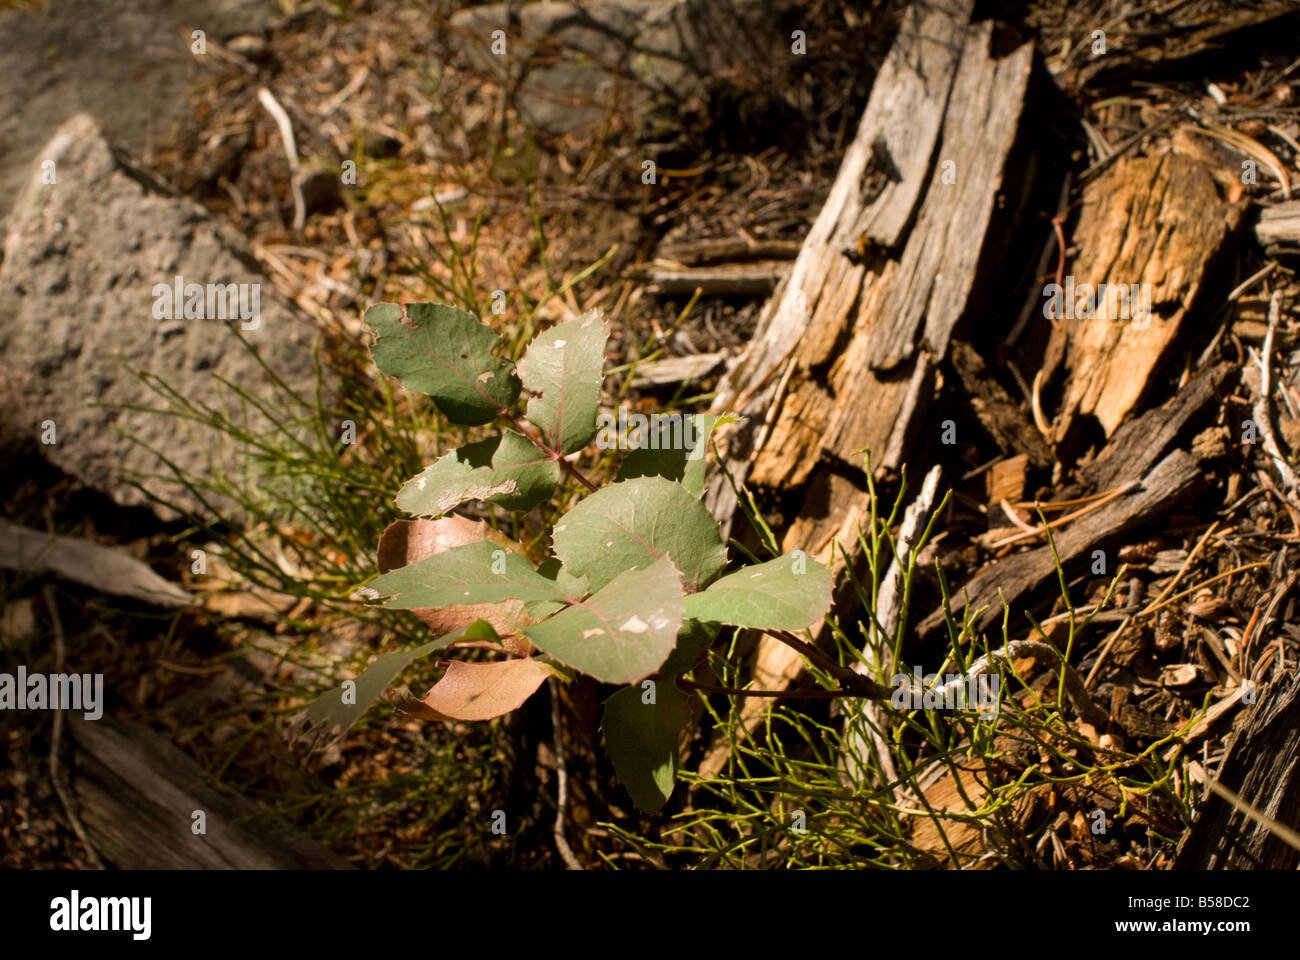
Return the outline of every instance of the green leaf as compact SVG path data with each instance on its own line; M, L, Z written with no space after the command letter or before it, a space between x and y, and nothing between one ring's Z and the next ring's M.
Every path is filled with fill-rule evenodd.
M548 447L566 454L582 449L594 436L608 329L595 310L580 319L558 325L536 337L527 350L518 367L524 388L532 394L526 408L526 418L539 428Z
M655 476L617 482L587 497L565 515L553 532L554 552L574 575L587 577L589 588L599 591L622 571L647 566L661 558L670 558L681 573L688 593L713 580L726 564L726 554L717 525L704 505L680 485Z
M649 435L641 446L630 452L621 463L616 479L622 480L648 476L657 476L678 482L697 498L703 498L706 467L706 456L710 435L717 426L736 421L734 416L702 415L693 414L676 421L663 417L650 419Z
M503 341L487 326L464 310L438 303L409 303L404 306L385 302L366 310L365 319L378 335L371 352L381 372L399 378L406 387L431 396L439 408L453 423L475 425L488 423L517 398L521 385L508 360L493 355Z
M620 781L628 791L638 808L645 812L655 812L665 803L672 791L678 764L678 735L690 718L689 700L671 681L657 682L653 690L653 703L644 702L651 692L642 685L633 685L617 692L606 701L602 724L607 750Z
M522 556L487 541L481 541L452 548L382 575L359 591L368 598L391 597L386 606L398 609L415 609L481 603L495 603L514 598L522 600L563 600L564 596L553 581L538 574Z
M665 557L645 569L625 571L591 597L523 631L532 642L555 659L603 682L624 683L642 678L658 669L673 650L681 623L683 595L680 575Z
M525 511L550 497L561 475L560 465L548 457L530 441L516 432L506 431L502 435L466 445L440 458L402 486L396 498L398 509L420 516L438 516L469 500L481 500L498 503L507 509Z
M660 669L663 674L671 676L681 675L690 670L710 646L717 635L717 625L690 619L684 619L678 635L676 646L673 652Z
M326 692L295 717L295 740L310 730L314 736L325 738L343 735L362 717L402 670L416 659L446 647L461 639L485 640L498 643L500 639L487 621L480 620L413 649L380 655L353 681L355 687L344 686Z
M558 557L551 556L542 561L537 568L540 574L555 582L558 588L571 600L578 600L590 593L585 577L575 577L560 561Z
M684 607L686 616L699 620L762 629L801 630L811 625L824 615L831 602L832 578L827 568L798 551L761 564L745 567L720 579L706 590L688 597Z
M590 592L585 578L575 577L563 566L557 557L551 556L542 561L538 568L540 574L552 580L570 603L578 602ZM526 603L526 613L536 621L540 620L565 607L565 603L544 600Z
M523 555L523 547L483 522L452 515L435 520L419 519L394 521L381 535L377 550L377 564L382 574L467 543L486 541ZM412 612L431 628L436 637L481 619L486 620L503 638L514 635L523 626L535 621L526 615L525 604L516 598L499 603L455 605L430 608L415 608Z

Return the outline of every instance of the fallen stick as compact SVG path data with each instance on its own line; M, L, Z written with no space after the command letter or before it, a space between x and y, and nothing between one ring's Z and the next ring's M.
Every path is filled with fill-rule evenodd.
M989 544L991 550L1030 538L1041 536L1049 529L1056 530L1063 525L1080 518L1098 509L1116 498L1125 494L1138 486L1138 481L1131 481L1116 489L1108 492L1088 505L1059 518L1055 522L1030 528L1021 533L1009 536Z
M276 123L287 154L291 174L290 184L295 210L293 224L294 232L301 231L305 222L305 204L299 179L300 164L291 122L286 112L266 87L261 87L258 91L258 100L272 116Z
M1048 643L1032 640L1015 640L973 662L966 674L935 688L935 696L942 701L944 697L953 696L968 685L972 678L990 672L995 662L1009 662L1018 658L1031 657L1060 665L1066 694L1080 717L1102 730L1110 721L1109 713L1095 705L1087 691L1082 679L1074 668L1064 660L1060 650Z
M917 633L924 637L943 629L949 614L958 618L969 602L988 607L972 626L976 632L989 628L1001 616L1001 602L1017 608L1026 596L1055 574L1058 555L1062 566L1068 565L1104 541L1119 538L1140 525L1153 522L1195 491L1203 481L1199 461L1185 451L1175 450L1158 463L1143 479L1139 486L1085 517L1081 518L1056 534L1056 552L1048 545L1009 556L987 565L967 581L959 593L951 596L947 610L942 604L917 625Z
M1270 396L1271 392L1271 358L1273 339L1280 312L1280 293L1275 290L1270 300L1268 327L1262 349L1262 355L1257 358L1261 376L1259 396L1253 408L1253 418L1258 427L1264 443L1265 451L1281 479L1285 496L1290 499L1295 496L1299 481L1290 465L1280 451L1273 428Z
M51 782L72 827L85 848L89 860L95 869L104 870L104 866L77 812L69 791L65 785L59 765L59 756L62 743L63 712L55 709L48 766ZM65 655L65 637L54 591L47 583L43 589L43 595L54 628L56 660L54 673L62 674Z
M880 587L876 605L878 616L868 629L869 638L863 650L863 660L852 664L855 672L867 675L882 667L886 675L894 669L889 639L895 634L901 611L904 570L936 499L942 468L937 464L928 473L916 498L906 509L897 540L897 550ZM898 778L885 737L889 718L878 702L867 700L855 711L851 708L846 712L860 712L869 738L881 765L881 772L888 783L896 783ZM862 735L862 728L850 726L845 729L851 744L845 755L844 768L854 781L861 776L858 759L867 757L868 744Z
M120 549L107 547L78 538L47 534L0 519L0 567L32 574L50 572L106 593L130 597L164 607L184 607L194 602L194 598L182 588L158 575L148 566Z

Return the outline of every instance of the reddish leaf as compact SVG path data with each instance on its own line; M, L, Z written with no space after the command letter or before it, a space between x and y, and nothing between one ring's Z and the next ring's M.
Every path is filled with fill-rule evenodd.
M421 703L430 712L420 711L419 715L428 717L433 715L446 720L480 721L498 717L517 709L538 689L548 676L560 676L559 671L534 657L494 662L467 663L453 660L442 679L432 687Z

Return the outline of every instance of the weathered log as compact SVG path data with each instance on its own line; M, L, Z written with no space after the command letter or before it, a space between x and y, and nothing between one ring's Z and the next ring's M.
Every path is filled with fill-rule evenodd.
M878 318L880 287L898 272L897 262L872 249L859 256L864 223L871 243L892 247L912 219L924 193L953 186L938 183L939 171L927 178L964 48L987 57L988 29L966 39L971 0L945 0L911 6L873 85L871 97L826 201L789 274L762 311L753 341L719 385L713 412L734 412L747 418L716 437L736 481L745 482L754 463L754 482L803 482L824 447L853 464L856 450L866 445L883 454L888 446L900 462L902 442L889 443L906 396L919 393L916 376L898 375L856 381L852 397L838 392L865 365L855 350L836 350L848 338L863 339ZM737 503L728 483L712 482L706 502L728 532ZM826 401L834 389L849 419L831 436L835 404ZM979 149L983 135L962 146L961 155ZM881 176L882 154L888 157L889 176ZM917 361L918 375L929 364ZM833 371L825 370L843 352Z
M805 504L782 540L783 550L800 549L835 560L837 568L860 562L857 525L867 516L868 494L861 479L863 449L870 449L873 470L902 467L931 397L936 366L956 325L982 297L975 283L992 284L997 270L977 271L978 262L1000 243L989 239L996 208L1020 209L1021 194L1005 196L1004 175L1011 166L1034 58L1031 44L995 56L991 21L968 26L972 3L948 0L911 7L877 78L854 140L791 272L762 312L754 339L719 387L713 412L736 411L747 419L723 434L718 447L736 480L769 487L806 486ZM759 640L752 665L757 686L782 690L797 678L802 668L798 653L766 636ZM730 485L719 478L710 484L707 503L729 534L736 501ZM873 334L885 326L895 359L888 370L873 362ZM753 699L742 707L744 722L751 726L767 707Z
M1033 61L1028 44L997 60L991 53L992 25L986 21L962 32L946 8L931 7L921 41L904 28L890 56L932 68L922 95L910 92L914 77L902 80L883 67L854 144L793 272L762 318L753 343L719 388L716 409L734 408L750 417L726 450L730 469L757 485L781 487L803 484L823 457L860 471L862 450L871 449L873 469L900 467L917 437L930 395L936 362L943 357L954 325L980 297L974 268L988 245L988 233L1017 131ZM931 161L917 183L910 154L888 149L902 180L888 180L874 199L860 191L875 144L892 134L893 113L901 96L916 117L915 140L928 143ZM710 505L726 523L729 495L720 485ZM900 254L887 253L899 221L908 227ZM874 234L858 235L865 209ZM981 273L981 283L992 283L997 270ZM938 116L942 124L932 137L930 118ZM943 43L960 44L960 58ZM920 50L897 55L911 43ZM904 199L915 213L902 214ZM809 313L805 323L795 321L802 311Z
M1233 739L1218 774L1217 781L1263 815L1294 830L1300 823L1300 672L1283 676L1256 690L1257 701L1240 731ZM1174 859L1173 869L1263 869L1294 870L1300 863L1300 852L1263 824L1245 814L1225 798L1212 793L1201 807L1190 830L1184 835Z
M283 821L262 815L261 808L242 797L220 793L205 784L203 770L166 739L143 725L119 723L106 716L90 722L74 716L68 724L74 742L72 783L80 818L97 852L107 862L124 869L273 869L350 868L346 861L294 832ZM204 813L206 834L193 833L195 811Z

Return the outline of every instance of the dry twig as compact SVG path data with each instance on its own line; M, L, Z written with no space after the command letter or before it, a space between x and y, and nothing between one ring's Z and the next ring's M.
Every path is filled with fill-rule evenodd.
M300 164L291 122L286 112L266 87L260 87L258 91L259 102L274 118L286 151L290 169L290 182L295 210L293 224L294 232L301 231L305 222L305 204L299 178Z
M52 738L49 760L49 771L52 784L71 825L87 851L88 858L96 869L105 869L76 811L71 796L62 781L59 766L59 754L61 743L63 718L62 710L54 710ZM65 638L53 588L47 584L43 588L43 596L52 621L54 631L56 660L55 673L62 673L65 653Z
M585 869L574 853L567 839L565 831L565 821L567 810L567 767L561 731L561 715L558 683L553 677L550 681L551 716L557 775L557 812L553 831L557 848L569 869L576 870Z
M1262 355L1257 358L1260 374L1260 392L1252 412L1264 443L1265 451L1281 479L1283 495L1289 499L1294 497L1300 482L1279 448L1273 428L1271 405L1271 358L1274 335L1280 312L1280 293L1275 290L1270 300L1268 327L1262 349Z

